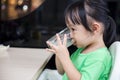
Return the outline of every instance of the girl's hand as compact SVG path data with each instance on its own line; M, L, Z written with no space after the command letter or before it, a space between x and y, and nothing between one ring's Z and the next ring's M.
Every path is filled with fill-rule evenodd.
M55 54L57 54L55 55L59 57L59 59L67 57L69 57L69 53L67 48L66 45L67 41L67 37L65 33L63 43L61 40L58 34L56 34L57 41L57 45L53 45L52 43L48 42L46 43L50 46L49 50L48 47L46 50Z

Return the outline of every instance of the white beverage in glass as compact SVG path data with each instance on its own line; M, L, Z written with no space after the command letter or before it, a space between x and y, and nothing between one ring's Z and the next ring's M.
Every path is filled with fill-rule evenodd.
M65 33L67 36L67 42L66 46L68 47L72 45L70 34L70 30L67 28L66 28L62 30L58 33L62 42L63 42L64 36ZM57 45L57 41L56 36L55 34L54 36L47 40L48 41L55 45ZM49 47L49 46L48 45L48 47Z

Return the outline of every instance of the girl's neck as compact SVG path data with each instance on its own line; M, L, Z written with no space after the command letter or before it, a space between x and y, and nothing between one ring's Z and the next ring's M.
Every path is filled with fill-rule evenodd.
M85 48L82 52L82 53L86 53L94 51L100 48L106 47L103 41L96 41L98 42L94 42L85 47Z

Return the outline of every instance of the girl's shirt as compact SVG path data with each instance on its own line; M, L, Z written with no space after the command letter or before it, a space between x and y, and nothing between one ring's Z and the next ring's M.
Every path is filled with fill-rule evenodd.
M100 48L92 52L86 53L88 54L81 53L83 49L80 48L75 51L71 56L71 59L73 63L76 68L81 74L82 75L81 80L108 80L111 66L112 65L112 61L110 53L106 47L102 48ZM62 80L68 80L66 73L65 72L62 78Z

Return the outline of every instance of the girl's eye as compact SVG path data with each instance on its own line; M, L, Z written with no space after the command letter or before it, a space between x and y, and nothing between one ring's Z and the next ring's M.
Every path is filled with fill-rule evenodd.
M70 30L74 31L76 29L73 28Z

